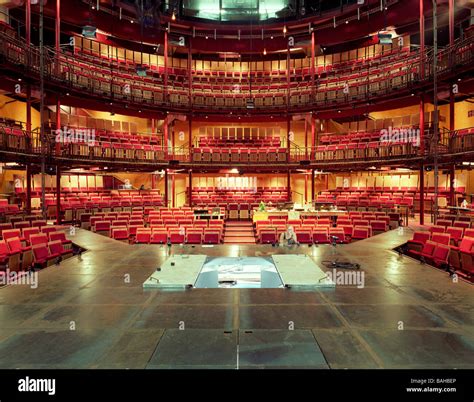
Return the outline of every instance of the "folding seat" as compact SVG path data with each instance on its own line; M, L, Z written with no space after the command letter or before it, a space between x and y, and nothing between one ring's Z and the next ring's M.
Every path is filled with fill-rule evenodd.
M330 228L329 231L329 239L331 243L334 241L340 244L347 243L345 233L343 229L341 228Z
M443 226L434 225L430 227L429 230L430 233L444 233L446 228L447 227Z
M453 227L447 227L446 230L446 234L449 234L451 243L453 246L457 246L462 239L463 238L464 230L463 228Z
M462 221L454 221L453 226L454 227L466 229L470 228L470 222Z
M203 230L201 229L188 229L186 232L186 243L189 244L201 244L203 239Z
M412 250L408 253L419 258L423 257L424 259L432 257L437 245L438 244L429 240L423 245L422 251Z
M464 237L470 237L474 238L474 229L469 228L464 230Z
M453 225L453 221L451 220L442 219L438 219L436 223L438 227L439 226L443 226L446 227L451 226Z
M111 237L115 240L126 242L128 242L129 236L128 228L126 227L112 227L111 230Z
M407 241L408 251L412 250L421 251L421 250L426 242L426 241L430 240L431 233L427 232L414 232L413 237L412 239Z
M7 241L14 239L12 238L8 240L0 240L0 265L6 267L7 265L10 270L15 272L19 270L20 265L21 251L16 251L10 250L8 246Z
M313 242L312 231L307 229L296 228L295 231L296 236L299 243L304 244L312 244Z
M43 226L40 228L41 232L42 233L47 234L58 231L57 230L57 227L52 225L47 225L49 226Z
M23 236L28 243L30 243L30 239L31 235L38 234L40 234L40 228L27 228L23 229Z
M54 264L60 256L60 254L52 253L49 249L47 243L45 244L41 244L33 246L32 248L34 260L34 265L42 267L50 266Z
M180 228L182 229L175 229L169 230L169 235L170 243L173 244L184 244L186 232L185 232L184 228Z
M239 207L239 217L241 220L245 220L249 219L249 204L245 203L241 203Z
M371 227L367 226L354 226L352 239L357 240L362 240L371 237Z
M354 229L352 224L349 224L345 225L338 225L337 227L343 230L344 232L345 240L349 243L352 238L353 233L353 229Z
M1 223L0 226L0 237L2 236L2 232L5 230L9 230L13 229L13 226L11 222L7 223Z
M260 243L265 244L276 244L278 240L277 239L277 233L275 228L269 229L271 228L266 228L261 230L259 235L260 237Z
M337 219L337 226L339 227L341 225L351 225L352 223L352 222L349 218L345 218L339 217Z
M474 274L474 238L467 238L465 237L461 243L459 250L460 257L461 261L461 269L470 275Z
M317 225L325 225L329 226L333 224L332 223L331 219L327 218L318 218L317 223Z
M153 229L152 232L150 240L150 244L167 244L168 242L168 233L166 230L160 229Z
M30 243L32 246L42 244L47 244L49 240L47 234L44 234L40 233L42 234L31 235L30 238Z
M135 243L142 244L148 244L150 243L152 231L148 228L137 228L135 239Z
M204 230L203 243L206 244L216 244L220 243L220 232L217 231L213 229L206 229Z
M387 225L385 221L372 220L370 223L371 228L374 235L382 233L387 231Z
M47 225L47 222L43 220L35 220L34 222L33 220L31 226L34 227L38 227L42 228L40 227L45 226Z
M365 219L353 219L352 223L354 227L355 226L369 226L369 221Z
M93 227L93 231L98 234L107 235L105 236L110 236L110 233L111 225L110 221L97 221Z
M449 246L440 244L437 244L431 256L423 256L425 257L427 262L440 268L448 266L448 262L449 258L450 250Z
M20 222L15 222L13 225L15 229L17 229L24 230L22 229L27 228L31 227L31 222L29 221L18 221Z
M48 243L48 246L51 254L54 255L58 254L63 257L67 258L73 256L73 252L72 249L65 249L61 241L53 241Z
M196 228L204 228L208 227L208 221L206 220L200 219L193 222L193 226Z
M329 244L330 242L328 228L316 227L313 231L313 242L316 244Z
M57 232L53 232L49 233L49 241L61 241L62 244L68 248L72 245L72 241L67 239L65 234L64 232L56 231Z
M431 234L431 238L430 240L436 243L438 243L448 245L450 244L450 234L444 233L440 233L436 232Z
M232 203L228 205L228 219L235 220L239 218L239 205L234 203Z
M114 227L127 227L129 223L129 221L127 220L121 219L119 220L112 220L111 222L111 226Z
M21 240L17 237L18 238L12 238L7 240L7 245L11 253L20 253L21 264L21 268L23 271L28 269L32 263L32 252L30 246L23 247Z

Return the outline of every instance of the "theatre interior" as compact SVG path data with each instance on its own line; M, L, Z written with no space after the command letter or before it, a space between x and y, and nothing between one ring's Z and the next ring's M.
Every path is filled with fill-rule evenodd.
M473 369L474 361L474 1L461 0L0 0L0 369L10 369Z

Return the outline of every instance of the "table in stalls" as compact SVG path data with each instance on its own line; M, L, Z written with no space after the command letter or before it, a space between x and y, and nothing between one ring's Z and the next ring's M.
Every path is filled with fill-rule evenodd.
M453 206L447 206L446 208L457 215L457 216L464 215L472 216L473 212L474 214L474 209L461 207Z
M225 218L225 214L216 214L209 213L205 214L194 214L194 218L197 220L224 220Z

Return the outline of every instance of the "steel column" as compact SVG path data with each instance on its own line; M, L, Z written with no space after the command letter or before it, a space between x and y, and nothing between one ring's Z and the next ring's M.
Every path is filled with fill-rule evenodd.
M425 212L424 203L425 194L424 187L424 166L422 163L420 167L419 178L419 184L420 204L420 217L419 221L420 225L424 225L424 210Z

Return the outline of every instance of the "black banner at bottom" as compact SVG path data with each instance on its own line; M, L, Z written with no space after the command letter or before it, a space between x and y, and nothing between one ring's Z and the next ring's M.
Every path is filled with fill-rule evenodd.
M233 370L226 371L216 370L9 370L2 370L0 374L0 402L19 401L182 401L271 401L391 401L470 402L474 401L474 370Z

